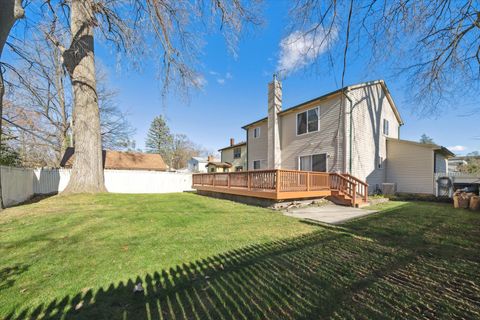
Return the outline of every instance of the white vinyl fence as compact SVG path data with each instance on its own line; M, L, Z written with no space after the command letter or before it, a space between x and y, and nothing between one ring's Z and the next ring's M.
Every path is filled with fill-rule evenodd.
M60 192L64 190L70 178L70 169L46 169L42 168L34 169L21 168L1 167L2 185L2 193L5 207L11 206L24 201L37 194L51 194ZM105 184L108 191L115 193L167 193L188 191L191 190L192 180L192 175L188 173L162 172L157 171L135 170L105 170Z

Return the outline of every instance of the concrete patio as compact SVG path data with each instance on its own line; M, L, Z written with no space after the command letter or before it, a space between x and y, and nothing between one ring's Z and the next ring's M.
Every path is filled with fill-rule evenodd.
M336 205L327 205L323 206L293 208L286 210L282 210L285 215L297 218L304 219L312 220L324 223L335 224L339 224L352 219L372 214L378 212L375 210L367 210L356 208L344 206Z

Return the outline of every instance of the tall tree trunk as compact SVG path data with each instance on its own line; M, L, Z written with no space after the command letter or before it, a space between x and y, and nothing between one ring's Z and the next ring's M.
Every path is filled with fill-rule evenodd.
M64 73L60 50L56 47L54 47L53 52L54 55L55 77L54 83L56 92L58 97L59 109L61 115L60 134L60 144L61 142L59 153L57 159L57 165L59 165L68 146L70 146L68 136L69 121L67 112L67 108L65 99L64 78L65 78Z
M72 84L74 97L73 116L73 129L75 145L75 153L70 180L64 192L69 193L79 193L86 192L90 193L105 192L102 152L99 111L96 87L94 52L94 28L96 23L91 0L71 0L70 21L71 25L72 41L70 48L64 52L64 63L69 73Z
M21 0L0 0L0 58L1 60L3 49L11 29L13 26L16 20L21 19L24 15L24 11L21 4ZM0 67L0 143L1 141L2 127L3 105L3 98L5 91L5 89L2 69ZM2 192L1 175L1 169L0 171L0 210L4 208Z

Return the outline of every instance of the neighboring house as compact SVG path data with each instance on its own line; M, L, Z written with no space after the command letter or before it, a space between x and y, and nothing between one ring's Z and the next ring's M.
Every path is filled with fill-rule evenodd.
M222 172L230 172L232 167L232 164L227 162L218 161L218 160L213 158L213 156L208 156L208 161L206 166L207 170L207 172L211 173Z
M198 173L201 172L207 172L207 170L206 166L208 162L208 158L206 157L192 157L188 162L187 167L190 172Z
M143 170L166 171L170 168L165 163L160 155L156 154L132 152L124 152L109 150L103 150L102 152L104 169L131 170ZM60 164L60 167L71 168L75 157L74 148L67 148Z
M227 163L231 164L230 171L242 171L247 170L247 143L245 142L235 143L234 139L231 137L229 146L218 150L221 154L221 163Z
M345 87L282 111L282 84L274 78L268 87L268 102L267 117L251 123L243 127L246 131L247 141L247 157L246 161L248 170L271 169L280 169L348 173L368 183L370 193L382 188L383 183L395 183L399 192L435 193L433 177L435 170L448 170L445 159L454 155L443 147L432 145L418 146L414 143L399 140L402 119L384 80L378 80ZM426 177L413 174L415 170L424 173ZM411 161L407 166L402 157L406 157ZM430 180L427 188L426 175ZM423 164L428 160L428 168Z
M454 157L450 159L448 159L448 166L449 172L458 172L461 170L459 170L462 165L467 165L468 162L467 161L468 157L462 156L458 156L460 157Z

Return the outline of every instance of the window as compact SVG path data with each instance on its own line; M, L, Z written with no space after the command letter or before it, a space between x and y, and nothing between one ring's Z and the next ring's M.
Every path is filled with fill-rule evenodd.
M234 148L233 153L234 160L235 159L241 158L241 149L239 146L238 148Z
M253 169L256 170L260 169L260 165L261 161L260 160L257 160L253 161Z
M243 171L243 166L236 166L235 169L235 171L239 172L237 171Z
M297 135L318 131L319 129L319 108L317 107L297 114Z
M377 166L379 169L383 168L383 157L379 156L378 155L377 162Z
M316 154L314 155L300 156L299 158L299 162L298 166L299 170L306 171L312 171L327 172L327 155L325 154Z
M254 127L253 133L253 137L256 138L260 137L260 127L256 127L255 129Z
M210 172L215 172L215 168L213 167L211 167L210 170Z
M389 121L385 119L383 121L383 131L384 135L387 135L388 137L389 133Z

